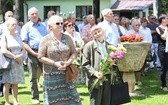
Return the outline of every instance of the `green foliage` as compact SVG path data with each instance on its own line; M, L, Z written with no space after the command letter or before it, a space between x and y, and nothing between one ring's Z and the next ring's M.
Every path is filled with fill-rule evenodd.
M158 7L159 15L162 14L167 14L168 12L168 0L158 0Z

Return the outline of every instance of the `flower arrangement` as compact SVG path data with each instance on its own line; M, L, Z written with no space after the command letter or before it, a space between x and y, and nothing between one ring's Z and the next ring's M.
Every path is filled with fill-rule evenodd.
M136 36L138 35L130 34L132 35L123 35L120 37L120 41L123 42L140 42L144 39L140 36Z
M111 45L107 46L107 56L102 61L100 64L100 71L103 75L104 76L100 79L97 78L93 83L89 90L90 92L95 88L103 84L104 81L108 81L108 78L107 80L106 75L115 75L114 71L112 71L112 65L116 65L116 63L115 63L118 59L122 59L123 58L125 53L126 53L126 50L121 43L120 45L119 43L118 47L115 47Z

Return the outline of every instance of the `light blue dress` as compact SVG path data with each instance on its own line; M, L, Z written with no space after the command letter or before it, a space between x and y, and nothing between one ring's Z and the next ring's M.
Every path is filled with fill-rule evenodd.
M24 73L23 62L22 64L18 64L15 60L11 60L11 69L9 70L4 70L3 72L2 83L17 84L24 84L25 80L24 79ZM14 54L20 54L22 50L22 41L20 35L17 35L14 37L10 35L6 35L7 43L7 48Z

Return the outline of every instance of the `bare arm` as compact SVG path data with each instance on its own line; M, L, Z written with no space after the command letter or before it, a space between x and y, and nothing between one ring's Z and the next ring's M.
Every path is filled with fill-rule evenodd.
M38 55L38 53L32 50L27 43L23 41L23 45L24 47L27 52L35 57L39 56Z

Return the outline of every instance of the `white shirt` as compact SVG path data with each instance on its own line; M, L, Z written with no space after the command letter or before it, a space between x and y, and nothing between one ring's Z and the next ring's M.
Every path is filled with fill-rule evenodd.
M72 38L73 42L76 47L80 47L83 46L84 43L81 37L79 32L74 31L73 34L73 36L69 33L66 31L65 30L64 34L68 35Z
M120 38L117 26L115 23L111 23L105 20L104 21L99 23L98 26L100 26L105 32L105 36L104 37L105 41L106 41L111 44L115 46L117 46L119 42L119 36Z
M99 41L96 41L98 45L98 47L100 51L102 58L103 59L106 57L107 53L107 51L105 45L105 40L104 43L100 43Z
M140 30L143 35L143 41L146 41L152 43L152 39L151 30L147 27L145 27L145 28L141 26L140 29Z

